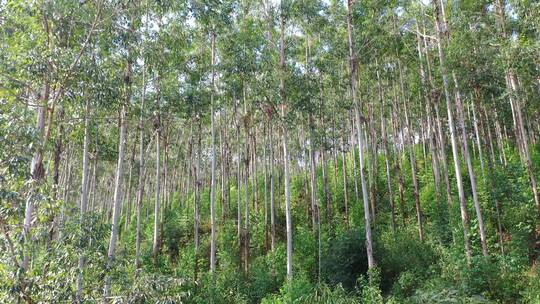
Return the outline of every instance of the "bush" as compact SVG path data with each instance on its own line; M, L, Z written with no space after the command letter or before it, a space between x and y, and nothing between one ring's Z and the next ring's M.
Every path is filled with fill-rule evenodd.
M268 298L264 298L261 303L264 304L280 304L301 303L305 303L314 290L314 288L308 279L303 275L300 274L295 276L293 280L287 280L283 285L280 290L279 295L275 295Z
M357 230L350 230L338 235L333 239L328 240L328 247L322 255L322 276L325 282L333 286L340 284L345 288L350 290L354 287L359 276L367 271L367 259L365 247L365 238L362 228Z
M386 291L390 290L402 273L407 272L413 273L421 279L425 277L429 274L437 260L437 256L434 249L427 243L422 243L416 236L415 231L409 231L413 229L401 229L394 233L388 230L382 232L375 237L375 258L383 277L381 288Z

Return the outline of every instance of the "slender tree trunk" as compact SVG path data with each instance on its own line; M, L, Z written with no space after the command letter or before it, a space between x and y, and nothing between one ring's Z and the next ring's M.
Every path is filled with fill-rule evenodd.
M202 134L201 117L198 117L198 128L197 153L197 157L194 176L195 188L194 216L194 248L195 252L194 275L194 281L197 281L198 273L198 261L200 241L199 238L199 221L200 217L199 212L200 198L201 186L202 182L201 177L201 161L202 147L201 142Z
M250 226L250 210L249 206L250 194L249 190L250 164L251 157L250 144L251 135L250 134L250 114L247 105L246 86L243 89L244 115L245 141L244 170L244 185L245 189L244 204L245 211L244 232L244 241L243 245L244 263L244 272L247 276L249 270L249 266Z
M371 231L370 216L369 206L368 191L364 174L364 144L362 136L363 130L361 123L360 109L361 109L357 99L357 65L355 51L353 43L353 27L352 20L353 0L348 0L347 5L348 10L347 19L348 38L350 67L351 87L352 98L355 109L357 129L359 156L360 154L360 173L363 196L365 225L366 243L366 249L368 261L368 266L371 270L375 265L375 261L373 255L373 247Z
M222 111L220 117L221 124L220 137L220 172L221 176L220 180L221 194L220 192L221 214L221 221L223 226L225 223L225 218L227 213L226 202L226 188L225 186L227 182L226 179L226 168L225 170L226 163L225 140L225 127L223 122L224 118L225 111Z
M124 230L127 231L128 228L130 223L131 218L132 200L131 196L132 190L132 177L133 165L135 161L136 142L135 144L134 142L132 149L128 174L127 193L125 196L126 205Z
M86 227L85 214L87 210L88 202L88 189L89 183L88 179L89 175L89 143L90 107L91 107L89 98L87 98L85 108L85 125L84 129L83 152L83 161L82 174L81 189L80 218L81 231ZM83 287L84 254L82 252L79 256L78 265L77 288L75 299L77 303L81 302L82 291ZM85 245L85 240L81 239L80 249L84 253ZM85 235L84 233L80 235Z
M521 150L520 156L527 169L528 173L534 200L536 205L538 214L540 215L540 195L538 191L537 181L533 166L529 149L528 138L521 109L521 104L516 83L516 76L513 71L509 62L505 77L507 82L507 89L509 92L510 105L512 110L513 116L514 128L516 135L516 139ZM503 39L509 39L506 30L505 1L500 0L496 0L494 4L494 11L496 14L500 33ZM538 238L538 232L536 237Z
M62 121L64 118L64 110L62 105L58 112L58 120L60 121L58 124L58 133L56 137L55 144L54 156L53 175L53 200L57 200L59 195L60 187L59 183L60 173L60 169L62 154L63 145L64 129L64 124ZM51 225L49 236L50 240L52 241L58 232L58 221L59 219L55 216Z
M249 269L249 251L250 223L250 209L249 205L250 195L249 182L250 172L249 171L250 165L249 136L246 131L246 147L244 163L245 163L244 170L244 186L245 190L244 203L244 211L245 215L244 226L244 242L243 246L244 254L244 272L247 276Z
M238 244L241 257L242 253L242 202L242 195L241 191L242 179L241 165L242 161L242 156L240 138L240 121L238 121L236 136L237 148L237 232Z
M405 97L404 87L404 83L402 73L401 63L398 59L399 74L401 95L402 100L405 119L405 125L407 129L406 134L404 137L405 145L407 145L409 150L409 159L411 167L411 171L414 193L416 214L417 214L418 229L420 241L424 241L423 221L423 217L420 204L419 193L419 188L417 175L416 170L416 163L415 148L412 135L412 128L409 117L408 102Z
M126 108L130 97L129 88L129 79L126 83L126 88L127 94L125 103L122 104L120 112L120 132L119 145L118 160L116 174L116 179L114 191L113 216L111 233L108 252L108 260L106 269L106 273L103 297L103 302L108 304L110 295L111 281L110 272L113 266L117 239L119 227L118 228L122 199L122 192L124 169L124 160L126 141L126 131L127 127ZM128 65L128 75L131 75L131 67Z
M514 98L510 94L510 102L514 104L515 111L516 115L516 124L515 128L517 129L519 134L518 139L521 143L523 153L522 154L522 159L528 171L533 197L540 217L540 195L538 191L537 181L532 162L531 154L530 154L527 131L526 131L521 108L521 102L518 97ZM514 73L512 71L508 71L508 76L512 93L517 95L518 88L517 87Z
M160 198L161 176L160 168L161 162L160 158L161 150L160 146L161 140L161 128L160 105L160 80L158 74L157 83L157 96L156 101L157 107L154 125L156 132L156 165L154 203L154 216L153 239L152 254L155 264L157 264L157 259L160 248L160 243L159 245L160 237L159 233L160 231Z
M315 142L314 129L315 129L313 116L310 113L309 117L310 139L309 151L310 167L310 190L311 194L312 226L314 232L316 231L318 223L317 222L317 218L316 213L318 204L317 199L317 191L316 170L315 149L314 144L315 146Z
M251 135L251 153L252 175L252 185L254 200L254 204L255 212L258 213L259 211L259 205L258 207L259 199L258 183L257 158L257 145L256 141L257 135L257 128L254 128L250 135Z
M505 255L503 235L503 230L501 218L501 205L499 200L494 194L493 190L496 186L495 183L495 179L493 178L494 174L493 170L495 166L495 161L488 159L488 181L485 182L488 184L490 197L492 199L495 201L495 205L497 222L497 231L499 239L499 244L501 255Z
M311 197L312 219L313 230L317 235L318 252L317 253L317 266L318 264L317 273L317 277L319 284L321 281L321 255L322 251L321 236L320 215L319 208L317 184L316 162L315 147L315 122L311 113L309 117L310 133L310 143L309 147L310 159L310 165Z
M63 227L65 220L66 206L70 200L70 196L72 183L71 182L73 165L71 161L71 158L74 154L71 147L71 144L68 144L66 151L67 157L66 155L66 159L65 172L63 182L64 189L63 194L63 199L64 203L62 204L61 209L59 228L59 240L62 241L63 237ZM105 199L104 202L102 206L105 204Z
M366 134L366 140L370 149L368 151L368 172L369 192L370 196L369 199L370 203L371 219L374 227L375 226L376 214L376 194L377 190L376 188L377 166L377 137L375 129L375 120L372 101L368 103L369 129L369 134L370 135Z
M486 132L487 134L487 139L490 151L491 162L494 166L496 161L495 155L495 151L493 138L492 134L491 125L489 118L489 114L488 113L482 105L480 105L480 109L479 113L481 118L480 119L480 124L482 132ZM489 163L489 158L488 161Z
M320 153L321 159L321 164L323 184L323 190L324 202L326 214L326 221L328 224L331 220L331 211L329 195L328 181L327 168L327 163L325 157L326 153L324 147L321 147Z
M477 192L476 178L472 164L471 158L469 154L468 143L466 132L464 119L463 108L460 91L458 85L456 74L452 72L455 88L455 95L457 115L459 125L461 129L461 134L463 153L467 167L470 180L472 193L473 197L473 201L477 217L483 256L488 256L487 242L486 238L485 231L482 214Z
M211 106L211 142L212 146L211 169L211 189L210 187L211 195L210 207L211 217L211 237L210 244L211 242L210 263L210 271L212 275L215 273L216 265L216 235L215 212L215 201L216 183L215 179L216 164L216 154L215 131L214 105L215 85L215 43L216 35L214 31L212 31L211 36L211 66L212 71Z
M91 183L90 192L89 198L90 197L91 197L90 202L90 211L95 211L95 203L97 192L96 194L97 182L98 153L97 146L94 151L93 161L92 168L92 175L90 183Z
M45 84L38 96L37 116L36 129L36 134L38 134L38 141L45 141L45 123L47 115L48 104L50 92L48 84ZM33 156L30 170L32 182L38 187L42 182L45 176L45 170L43 164L43 148L44 144L43 142L39 142L38 147ZM26 200L25 209L25 215L23 225L23 231L22 235L23 239L24 248L29 248L28 244L30 243L31 239L30 233L31 233L32 218L34 210L34 205L36 198L33 192L31 192ZM21 272L27 272L30 258L30 254L29 250L25 250L23 253L22 263L20 264Z
M381 84L379 71L377 63L377 69L376 73L377 75L378 89L379 101L381 105L380 110L381 133L382 137L382 143L385 161L386 175L388 194L389 201L390 205L391 215L391 226L394 233L396 232L396 219L394 197L392 186L392 179L390 166L387 135L386 127L385 106Z
M463 230L465 251L468 264L471 264L472 253L469 238L469 230L468 215L465 196L463 186L459 156L453 115L448 80L448 76L446 70L445 55L442 44L442 34L439 18L440 8L436 1L434 2L435 24L437 36L437 44L439 55L440 68L443 80L443 85L447 110L448 121L454 162L454 167L459 196L460 208Z
M441 162L443 176L445 184L446 196L449 213L449 217L450 225L452 222L452 216L451 209L453 198L452 200L451 190L446 152L446 148L445 137L442 129L442 125L439 113L438 92L436 91L432 73L432 63L430 55L428 51L428 43L426 39L423 39L423 50L425 57L428 80L431 91L431 104L429 104L429 108L433 107L435 112L434 123L436 126L433 131L435 139L435 148L438 148L438 156ZM422 18L422 32L425 36L425 29L424 18ZM452 234L453 239L455 240L453 232ZM421 54L418 55L421 59ZM431 110L427 111L431 113ZM435 165L437 162L434 162Z
M137 195L136 202L136 252L135 267L137 274L140 270L141 266L141 220L141 211L143 200L145 181L145 158L144 135L144 111L146 92L146 66L143 60L142 71L142 89L140 109L139 126L139 174ZM144 50L144 44L143 46L143 52Z
M436 202L438 207L442 207L441 204L440 175L438 154L436 150L436 141L434 133L433 121L432 110L433 96L429 93L427 85L429 80L429 89L433 90L431 70L431 64L429 56L426 55L426 59L428 70L428 77L426 77L426 73L424 68L423 45L419 27L417 22L416 28L417 34L417 46L419 62L419 70L421 78L422 88L421 92L425 101L425 106L427 114L427 128L426 133L423 137L427 136L432 164L431 166L436 194ZM424 41L424 47L426 46Z
M273 252L276 248L276 237L275 202L274 192L275 188L274 183L274 155L273 132L273 128L272 121L274 108L269 106L268 113L268 126L269 148L269 161L270 203L270 217L271 239L271 249ZM270 12L269 0L265 0L265 7L266 19L268 27L267 32L269 41L273 44L273 29L274 27L272 18Z
M349 215L348 194L348 189L347 184L348 186L347 173L346 155L345 150L345 141L343 135L341 138L341 147L342 165L343 187L343 194L345 213L344 215L345 219L345 224L348 229L349 226Z
M502 130L497 113L496 108L494 108L494 112L495 126L496 135L497 143L499 151L499 155L501 163L505 166L507 165L507 160L504 145L504 139L502 134Z
M400 204L400 209L402 218L402 222L403 226L405 226L407 215L404 200L404 180L402 170L402 161L401 157L403 144L398 142L399 137L397 129L398 129L398 124L396 104L396 95L393 96L393 101L391 117L393 139L396 146L395 157L395 168L397 172L398 180L398 188Z
M58 118L60 121L58 124L58 133L55 142L54 162L53 177L53 186L54 190L53 194L53 198L56 199L58 198L59 186L59 182L60 172L59 172L61 160L63 145L63 141L62 141L64 134L64 125L62 121L64 118L64 110L61 106L58 112Z
M473 125L475 134L475 138L480 162L482 176L483 175L485 174L484 161L483 157L481 141L479 129L478 125L478 121L476 113L474 98L471 98L471 103L473 119Z
M268 164L267 149L268 151L267 134L268 134L267 125L263 122L264 126L263 143L263 163L264 185L264 248L265 254L268 250L269 246L269 189L268 168Z
M280 21L280 62L279 66L281 71L279 94L280 93L282 123L282 138L283 152L284 174L285 199L286 219L287 259L287 279L291 281L293 277L292 260L293 251L292 246L292 226L291 203L290 193L289 174L289 164L288 141L287 125L285 120L286 116L286 98L284 73L286 72L285 61L285 18L283 10L281 6Z
M162 175L163 185L161 188L162 196L162 205L163 207L160 215L161 219L161 228L163 225L163 216L164 210L166 210L170 207L169 202L168 181L170 176L168 162L169 164L169 150L170 134L168 126L164 126L164 130L163 145L163 171ZM163 239L163 235L161 235L160 238Z
M358 181L358 173L357 156L354 150L355 149L351 149L352 154L353 166L353 178L354 182L355 198L358 203L360 201L360 197ZM351 113L349 122L351 127L350 130L350 143L351 147L355 147L357 144L355 140L356 135L355 132L356 132L353 113Z
M273 252L276 247L276 221L275 216L276 210L275 206L274 183L274 152L273 135L272 116L270 116L269 121L269 143L270 151L269 149L270 166L269 170L270 188L270 213L271 235L271 248Z

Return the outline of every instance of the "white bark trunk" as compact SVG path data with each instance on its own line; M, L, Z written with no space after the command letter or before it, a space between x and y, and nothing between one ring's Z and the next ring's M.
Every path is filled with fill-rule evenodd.
M104 303L108 303L108 297L110 296L111 280L109 272L113 266L119 227L118 226L122 200L121 202L124 170L124 161L126 141L126 131L127 127L126 112L126 104L122 104L120 112L120 132L119 143L118 158L116 174L116 178L114 192L113 215L110 239L109 244L107 265L103 298Z
M85 214L87 210L88 200L88 189L89 181L88 183L89 169L89 139L90 107L90 101L87 97L85 109L85 126L84 130L83 153L83 165L82 172L81 191L80 214L80 230L84 229L85 225ZM84 255L84 253L79 254L78 267L77 285L76 298L76 302L80 302L81 300L83 284ZM80 249L84 250L85 247L83 243Z
M215 205L216 179L215 175L216 167L216 154L215 131L214 105L215 85L215 42L216 36L215 32L211 32L211 64L212 68L211 109L211 142L212 146L211 169L211 200L210 204L211 220L211 237L210 268L210 272L214 274L216 266L216 235L215 212Z
M363 198L364 209L366 244L366 249L368 261L368 266L371 270L375 265L375 261L373 255L373 246L371 230L370 215L368 193L366 181L364 174L364 150L367 148L363 140L363 130L360 119L360 106L357 97L357 83L356 74L357 76L356 57L354 52L353 35L352 13L353 5L353 0L348 0L347 4L348 12L347 16L348 38L350 66L351 80L351 90L353 102L355 108L355 112L357 128L360 170L360 174Z

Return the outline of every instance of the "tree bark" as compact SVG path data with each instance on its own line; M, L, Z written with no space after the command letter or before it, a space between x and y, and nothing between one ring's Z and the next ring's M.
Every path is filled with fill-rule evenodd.
M348 42L349 46L350 75L351 81L351 89L353 104L355 106L356 122L357 126L358 146L360 158L360 173L363 196L365 225L366 245L366 249L368 261L368 266L371 270L375 265L375 261L373 255L373 247L371 230L368 191L364 174L364 144L362 136L363 131L362 131L360 111L361 108L357 99L357 65L353 41L353 29L352 18L353 0L347 0L347 6L348 10L347 17Z
M343 135L341 138L341 148L342 166L343 188L343 194L345 213L344 215L345 219L345 224L348 229L349 227L349 215L348 194L348 189L347 184L348 186L347 173L346 155L345 150L345 141Z
M160 105L160 80L158 74L157 83L157 97L156 102L157 106L156 115L154 123L154 127L156 131L156 165L154 203L154 216L153 239L152 254L155 264L157 264L157 257L159 252L160 246L159 242L160 222L160 188L161 184L160 159L160 155L161 151L160 147L161 137L161 128Z
M270 146L269 155L269 160L270 164L269 169L270 191L270 213L271 235L271 248L273 252L276 247L276 223L275 216L276 210L275 206L274 183L274 154L273 133L272 118L270 115L269 122L269 148Z
M392 179L390 166L386 126L385 105L380 78L378 63L376 72L377 76L378 88L379 101L381 105L380 110L381 133L382 137L382 143L385 161L386 175L388 194L390 204L391 216L391 225L393 233L397 232L396 231L396 219L394 197L392 186Z
M464 243L466 256L468 264L471 264L472 252L469 239L469 222L466 201L463 185L457 142L453 115L452 110L452 106L450 98L450 93L448 81L448 76L446 70L445 55L442 44L442 32L439 19L440 19L440 8L436 1L434 2L435 28L437 36L437 44L439 55L439 61L441 73L443 81L443 85L447 110L448 122L450 134L456 180L458 188L458 192L460 205L460 210L464 236Z
M471 187L473 197L473 201L477 217L479 229L482 252L484 256L488 256L487 242L486 238L485 231L482 214L477 192L476 178L472 164L471 158L469 154L468 142L466 134L465 124L464 120L463 107L461 99L461 96L455 72L452 72L452 76L454 81L455 89L456 110L458 119L458 122L461 129L461 138L462 142L463 154L467 166Z
M211 189L210 187L211 195L210 207L211 217L211 237L210 244L211 242L210 263L210 272L212 275L215 273L216 265L216 234L215 211L215 206L216 178L216 154L215 131L214 105L215 85L215 43L216 35L214 31L212 31L211 36L211 61L212 77L211 100L211 142L212 146L211 169Z
M83 152L83 164L82 171L80 213L80 229L83 230L86 226L85 216L87 209L88 202L89 170L89 143L90 111L91 107L89 98L86 98L85 113L85 125L84 129ZM85 240L81 238L80 243L81 254L79 256L78 265L77 288L75 300L78 304L81 300L83 285L84 258ZM80 234L84 236L87 234Z
M110 294L111 282L110 272L113 266L117 239L119 227L118 228L122 199L122 192L124 169L124 160L126 141L126 132L127 126L126 109L130 93L127 93L126 100L121 106L120 115L120 130L119 147L115 186L114 191L113 216L111 232L108 253L108 260L106 269L106 273L103 297L103 302L108 303ZM129 65L127 69L130 76L131 71L131 67ZM129 79L125 86L129 87ZM126 91L130 90L127 87Z
M415 150L413 139L411 135L412 131L412 126L409 118L408 101L405 97L405 91L403 77L402 72L401 63L398 59L399 74L401 95L402 100L405 119L405 125L407 129L405 137L405 143L408 147L409 153L409 158L411 169L412 180L414 192L415 206L417 218L418 226L419 238L422 243L424 239L423 222L423 216L422 214L419 196L419 187L418 183Z
M145 181L145 162L144 131L144 111L146 92L146 66L143 60L142 71L142 87L140 109L139 126L139 174L137 195L136 202L136 250L135 267L137 274L141 268L141 252L140 248L141 242L141 211L143 200ZM143 46L143 52L144 50L144 44Z
M279 89L281 105L282 127L282 144L283 152L284 174L285 200L286 218L287 260L287 278L289 281L293 279L292 258L293 251L292 246L292 226L291 203L289 177L289 164L288 141L288 136L286 118L286 101L285 82L284 75L286 71L285 62L285 18L283 10L281 6L280 21L280 63L279 65L281 73L280 80L280 89Z

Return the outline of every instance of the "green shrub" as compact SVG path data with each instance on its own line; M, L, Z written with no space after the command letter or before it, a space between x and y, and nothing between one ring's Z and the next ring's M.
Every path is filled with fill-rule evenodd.
M321 263L322 265L322 276L326 282L332 285L336 285L340 284L347 289L352 289L355 285L358 277L367 271L367 259L365 247L365 239L363 229L350 230L338 235L333 239L328 240L328 247L323 254Z

